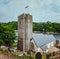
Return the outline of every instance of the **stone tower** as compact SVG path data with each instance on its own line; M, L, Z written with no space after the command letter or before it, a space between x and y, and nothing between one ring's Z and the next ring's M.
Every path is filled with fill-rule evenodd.
M28 51L30 48L30 40L32 37L32 16L29 14L23 14L19 16L18 17L18 40L19 38L18 43L18 49L22 51Z

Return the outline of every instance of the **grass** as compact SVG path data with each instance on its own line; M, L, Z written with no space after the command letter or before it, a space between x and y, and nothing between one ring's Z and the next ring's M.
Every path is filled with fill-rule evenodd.
M8 56L12 57L12 59L35 59L35 54L27 55L29 54L22 56L17 56L20 54L17 52L11 52L11 53L8 51L4 51L0 50L0 54L1 53ZM55 53L55 56L50 56L50 58L49 59L53 58L51 57L55 58L59 56L60 56L60 54ZM42 59L46 59L46 53L43 53L42 55Z
M17 47L17 43L13 43L12 46L13 47Z
M42 59L46 59L46 53L43 53L42 55Z

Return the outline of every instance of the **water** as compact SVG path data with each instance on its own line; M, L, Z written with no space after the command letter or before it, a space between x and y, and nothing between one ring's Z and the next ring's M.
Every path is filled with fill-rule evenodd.
M54 37L57 39L55 40L59 40L60 42L60 34L54 34Z
M59 40L60 42L60 34L54 34L54 37L57 39L55 40ZM18 31L14 32L16 33L16 36L18 36Z

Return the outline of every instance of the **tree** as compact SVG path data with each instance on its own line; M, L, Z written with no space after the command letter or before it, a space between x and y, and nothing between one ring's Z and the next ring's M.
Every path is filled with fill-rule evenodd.
M14 41L14 40L16 38L14 30L10 28L8 25L2 23L0 23L0 43L2 43L2 44L4 43L4 45L6 45L6 46L11 46ZM2 42L3 42L3 43Z
M10 26L8 27L12 27L10 28L16 30L18 29L18 22L14 21L6 23Z
M34 23L33 24L33 31L38 31L43 32L44 29L44 32L56 32L60 33L60 23L52 22L47 21L47 22Z

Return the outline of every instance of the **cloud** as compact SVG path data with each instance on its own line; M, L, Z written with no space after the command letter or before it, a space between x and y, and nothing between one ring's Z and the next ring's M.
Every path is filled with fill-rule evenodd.
M37 22L44 21L50 21L48 20L52 21L56 21L56 19L59 23L60 15L59 17L60 13L60 0L0 0L0 22L6 22L11 21L15 20L13 21L17 20L19 19L17 19L20 14L25 13L30 13L33 17L33 21L39 21ZM24 8L27 6L29 6L29 8L27 9Z
M7 4L11 2L13 0L0 0L0 4Z
M51 10L56 13L60 13L60 5L52 4Z

